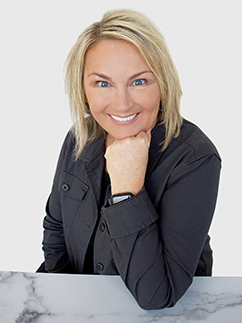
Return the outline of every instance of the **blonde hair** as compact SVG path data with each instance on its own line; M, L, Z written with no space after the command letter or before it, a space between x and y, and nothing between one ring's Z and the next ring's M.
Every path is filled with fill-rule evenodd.
M132 43L137 47L156 77L160 88L162 101L161 108L158 114L158 122L165 125L166 135L162 150L166 149L173 137L177 137L179 135L182 119L180 112L180 100L182 93L178 75L163 37L158 29L144 14L131 10L123 9L125 10L114 10L106 12L100 22L96 22L85 29L79 37L69 53L65 63L65 83L66 93L68 94L71 113L74 123L74 132L76 141L75 154L77 159L86 143L92 142L105 133L105 132L92 116L88 105L86 99L84 90L83 77L86 53L91 46L104 39L111 39L124 40Z

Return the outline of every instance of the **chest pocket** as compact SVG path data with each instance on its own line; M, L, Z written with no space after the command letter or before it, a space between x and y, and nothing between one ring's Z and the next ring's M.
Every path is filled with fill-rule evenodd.
M77 215L80 214L80 208L82 208L82 202L86 195L89 190L89 186L76 177L62 170L58 187L58 190L60 194L61 210L62 214L62 218L65 232L69 235L74 220Z
M82 200L89 189L89 186L76 177L62 170L58 187L59 193L61 194L62 198L66 197L78 200Z

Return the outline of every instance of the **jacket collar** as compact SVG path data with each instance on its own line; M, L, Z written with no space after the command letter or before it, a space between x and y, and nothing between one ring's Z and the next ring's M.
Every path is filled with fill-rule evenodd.
M105 136L103 135L96 140L90 144L86 144L86 145L81 153L79 157L82 161L87 162L89 163L94 161L102 155L104 155L105 143Z
M159 160L162 154L162 144L165 139L165 127L162 125L157 125L152 129L151 136L151 142L149 150L149 156L147 168L146 173L146 181L149 176Z

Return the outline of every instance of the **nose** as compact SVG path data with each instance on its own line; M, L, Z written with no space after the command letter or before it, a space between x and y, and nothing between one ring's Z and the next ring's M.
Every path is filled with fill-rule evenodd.
M120 87L116 87L113 97L112 107L114 111L125 113L126 112L132 108L134 104L131 98L131 96L127 87L121 86Z

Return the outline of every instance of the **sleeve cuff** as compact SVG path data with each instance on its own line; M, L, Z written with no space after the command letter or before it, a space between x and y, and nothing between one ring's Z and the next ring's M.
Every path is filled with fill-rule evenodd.
M139 192L139 193L130 199L111 206L102 208L102 213L106 221L110 236L114 239L129 235L137 232L143 229L151 224L157 220L158 215L152 203L148 194L144 188Z

